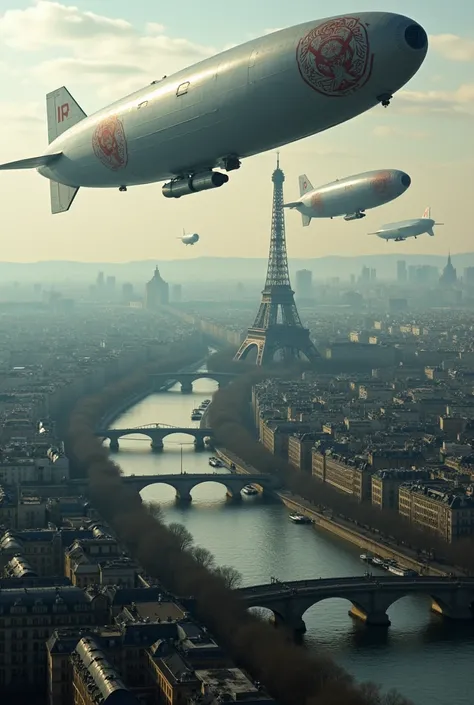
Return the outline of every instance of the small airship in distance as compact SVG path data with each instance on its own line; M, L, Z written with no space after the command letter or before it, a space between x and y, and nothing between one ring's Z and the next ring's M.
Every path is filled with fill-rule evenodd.
M403 221L384 225L378 231L368 234L374 234L387 241L392 240L397 242L404 241L408 238L413 237L416 239L419 235L427 234L433 237L435 234L433 230L433 226L444 225L444 223L437 223L431 217L431 208L427 207L424 212L422 218Z
M303 226L308 226L313 218L331 218L343 216L345 221L358 220L366 216L365 211L380 206L393 200L403 194L410 187L411 179L409 175L402 171L392 169L388 170L371 171L337 180L321 187L314 189L307 176L302 174L299 178L300 198L296 201L284 204L284 207L297 210L301 214Z
M191 234L186 235L184 228L183 230L183 235L178 237L178 239L180 239L183 244L188 245L193 245L199 241L200 237L197 233Z
M0 170L36 168L41 175L50 179L51 213L65 212L70 208L79 188L117 188L124 193L128 187L169 180L161 187L164 197L173 198L220 187L230 180L226 173L239 168L243 159L310 136L347 121L379 104L387 107L396 92L406 84L421 67L428 49L428 37L422 26L406 16L385 12L363 12L315 20L275 32L230 49L162 79L110 105L88 117L64 86L46 96L49 147L37 156L0 165Z

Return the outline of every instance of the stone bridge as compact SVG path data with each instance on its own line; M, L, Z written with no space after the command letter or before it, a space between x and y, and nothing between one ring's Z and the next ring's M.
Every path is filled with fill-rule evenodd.
M197 371L195 372L174 372L155 374L151 375L151 386L152 390L157 391L168 381L172 381L180 383L182 393L192 393L193 389L193 383L200 379L210 379L216 381L219 388L225 386L238 376L232 373L224 373L202 372Z
M356 577L321 579L283 582L276 581L266 584L244 588L237 591L248 607L256 607L267 608L273 612L276 625L280 623L286 625L296 633L304 633L306 629L303 617L306 611L315 604L324 600L334 598L343 598L352 604L349 614L363 621L367 624L388 627L390 623L387 612L390 606L402 597L409 595L425 595L430 597L432 604L432 610L451 620L469 620L474 618L474 578L419 576L410 577L382 576L363 577Z
M163 449L164 445L163 440L168 436L175 434L186 434L194 437L194 444L197 450L204 448L204 440L206 437L213 438L213 433L212 429L195 427L177 427L158 423L133 428L113 429L99 429L95 431L95 435L104 439L109 439L110 443L110 450L115 451L119 451L119 439L123 437L134 435L141 435L148 436L151 440L151 448L156 451Z
M242 489L249 484L254 484L260 487L264 493L270 492L277 487L277 483L273 478L256 474L252 475L245 475L230 473L215 472L211 473L192 474L188 473L159 475L131 475L122 477L123 483L134 488L139 492L148 486L158 484L165 484L175 488L177 500L192 501L191 492L197 485L208 482L215 482L224 486L228 497L239 500L241 496Z

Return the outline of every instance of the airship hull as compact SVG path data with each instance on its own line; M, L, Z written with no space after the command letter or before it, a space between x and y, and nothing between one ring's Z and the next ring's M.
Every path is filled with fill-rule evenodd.
M311 191L301 198L301 205L296 207L301 214L310 218L331 218L360 213L383 205L399 197L407 190L411 183L410 177L402 171L393 170L373 171L345 178Z
M240 159L264 152L323 131L365 112L404 86L419 68L426 54L427 44L425 32L409 18L391 13L373 12L309 22L259 38L206 60L149 86L78 122L52 142L45 154L61 156L37 170L44 176L67 186L103 188L147 184L223 166L229 156ZM333 62L323 52L328 30L343 62ZM413 26L421 31L417 41L413 41Z
M404 239L430 233L436 223L433 219L425 218L417 219L388 224L379 229L376 233L380 238L389 240L394 239Z

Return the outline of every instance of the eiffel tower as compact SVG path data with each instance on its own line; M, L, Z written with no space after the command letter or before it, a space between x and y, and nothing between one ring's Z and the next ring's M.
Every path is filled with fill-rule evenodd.
M253 348L257 349L256 365L264 365L272 362L276 353L280 351L283 362L291 362L303 359L302 353L310 362L320 357L309 336L309 331L303 327L294 300L294 293L291 288L290 282L286 247L283 192L284 172L280 169L278 156L276 169L273 173L272 180L274 185L273 194L272 225L269 257L266 281L259 310L253 325L247 334L233 360L244 360Z

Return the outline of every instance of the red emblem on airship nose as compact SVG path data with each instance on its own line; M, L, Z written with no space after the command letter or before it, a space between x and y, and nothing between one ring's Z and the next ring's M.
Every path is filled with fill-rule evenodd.
M378 174L373 178L372 183L372 187L375 192L380 195L385 195L389 188L391 180L391 174L389 171L385 171Z
M108 168L114 171L120 170L126 166L128 162L128 149L123 124L117 116L110 116L99 122L93 134L92 141L93 150L97 158Z
M318 92L329 97L341 97L358 90L364 86L370 77L373 61L366 27L355 17L339 17L319 25L306 34L298 43L296 58L301 75L305 82Z

